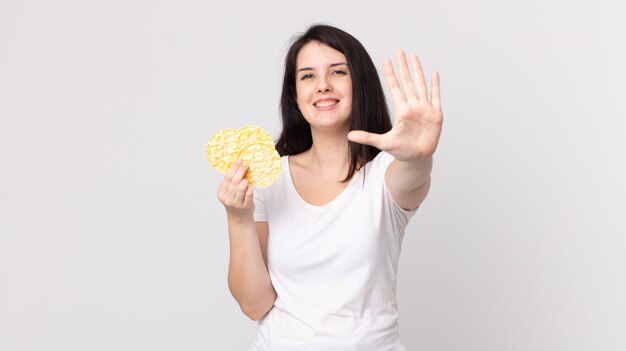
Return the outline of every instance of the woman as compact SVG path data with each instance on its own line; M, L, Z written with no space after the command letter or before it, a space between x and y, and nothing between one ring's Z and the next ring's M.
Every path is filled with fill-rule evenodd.
M419 60L414 54L409 57L414 82L404 52L397 52L398 78L389 59L384 61L383 68L396 116L392 127L375 66L359 41L346 32L330 26L316 25L295 40L286 56L281 103L283 130L275 146L282 156L283 170L277 181L269 187L253 190L243 178L248 166L237 160L218 188L218 198L226 208L230 239L229 288L245 314L259 323L259 331L250 351L273 350L404 350L399 340L396 300L396 278L401 243L406 225L428 193L433 154L438 143L442 122L438 74L433 72L429 97Z

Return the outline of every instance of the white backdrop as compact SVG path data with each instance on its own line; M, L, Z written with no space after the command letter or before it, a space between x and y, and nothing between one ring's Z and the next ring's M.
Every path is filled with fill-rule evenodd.
M243 350L251 343L257 325L242 314L227 288L228 241L225 214L215 195L221 176L209 166L204 155L205 142L216 129L256 124L278 135L278 105L283 59L290 37L316 22L338 25L360 39L378 65L398 47L419 54L426 70L440 70L445 121L429 196L407 230L401 256L398 289L402 341L408 350L604 350L626 350L626 185L624 83L626 79L623 17L626 6L617 2L529 1L510 3L494 0L462 1L318 1L314 3L168 0L54 1L0 0L0 351L43 350Z

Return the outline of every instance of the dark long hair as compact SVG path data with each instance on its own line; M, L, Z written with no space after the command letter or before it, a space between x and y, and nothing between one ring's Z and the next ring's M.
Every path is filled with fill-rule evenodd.
M305 33L295 38L285 58L285 69L280 104L282 123L282 132L276 143L276 148L281 156L298 154L307 150L312 147L312 138L310 124L306 121L298 107L296 97L296 62L297 56L302 47L313 41L327 45L342 53L346 58L352 82L352 103L349 130L363 130L374 133L385 133L390 130L392 126L387 106L378 73L369 55L363 46L355 37L340 29L326 25L313 25ZM350 156L350 166L344 182L350 180L355 172L378 154L380 150L372 146L349 142Z

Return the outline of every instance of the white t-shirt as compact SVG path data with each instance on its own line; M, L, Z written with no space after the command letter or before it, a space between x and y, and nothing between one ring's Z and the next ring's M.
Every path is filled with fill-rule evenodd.
M405 351L399 340L396 295L396 277L404 230L415 211L405 211L394 202L384 183L384 173L394 157L382 151L376 157L357 173L337 197L324 206L314 206L304 201L297 192L291 178L287 156L282 157L283 170L275 183L268 187L255 189L255 221L268 221L269 232L267 255L269 274L277 295L273 308L258 322L258 333L248 351Z

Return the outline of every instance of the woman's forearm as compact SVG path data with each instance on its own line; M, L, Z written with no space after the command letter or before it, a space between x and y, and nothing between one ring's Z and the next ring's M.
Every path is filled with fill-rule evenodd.
M396 202L402 207L406 209L413 209L419 206L428 194L430 187L430 177L432 169L433 157L429 157L420 162L410 162L394 160L387 170L386 179L388 188Z
M269 274L264 261L258 234L253 219L244 220L228 217L230 249L230 256L228 276L228 283L231 292L245 314L253 320L259 320L271 309L276 298L276 293L271 282Z

